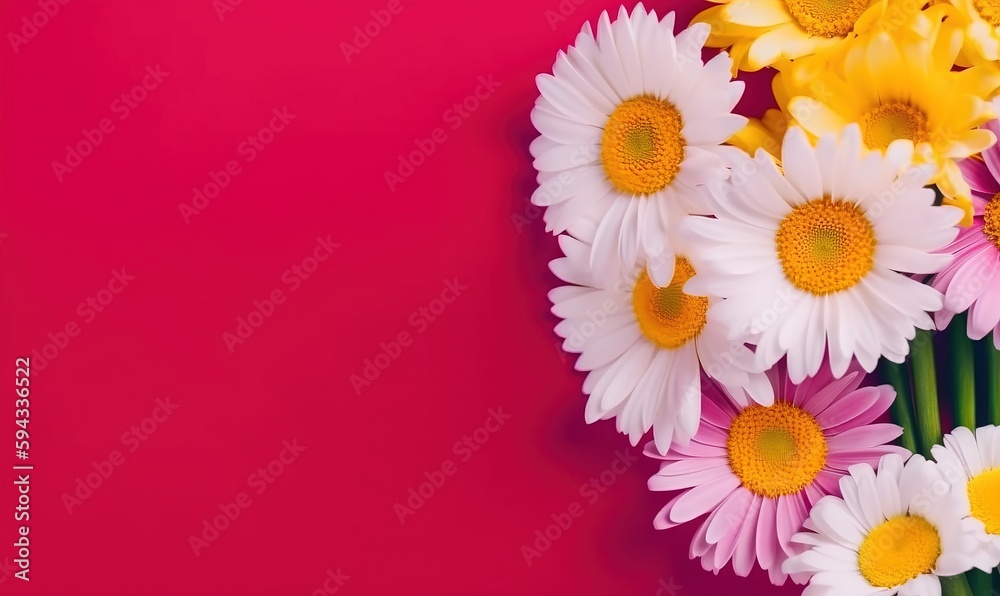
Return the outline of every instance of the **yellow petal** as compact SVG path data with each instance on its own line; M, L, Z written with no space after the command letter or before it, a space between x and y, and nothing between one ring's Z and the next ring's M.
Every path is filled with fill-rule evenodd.
M839 133L849 122L824 104L810 97L798 96L791 99L788 110L792 118L808 132L817 137L829 132Z
M971 197L971 189L963 177L960 170L955 162L949 160L944 163L940 172L936 179L936 183L944 195L942 204L955 206L964 210L964 216L959 225L966 226L972 225L973 220L973 207Z
M748 57L749 64L754 69L759 69L773 64L783 57L794 58L799 57L785 53L792 47L801 47L801 40L805 39L805 34L794 24L786 24L761 35L751 45Z
M723 12L724 17L729 21L737 24L752 27L773 27L791 22L792 18L786 6L782 0L755 0L751 2L735 2L727 5Z

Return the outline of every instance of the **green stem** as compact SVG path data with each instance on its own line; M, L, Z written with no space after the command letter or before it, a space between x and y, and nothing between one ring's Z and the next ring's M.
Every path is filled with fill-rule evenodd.
M893 421L903 428L903 433L899 440L901 446L914 453L918 451L917 443L914 430L912 398L910 394L909 383L904 367L883 358L881 362L883 378L896 390L896 397L892 404L891 411Z
M911 343L911 365L918 435L922 454L926 457L930 457L931 447L942 442L942 432L938 400L936 372L933 343L930 333L925 330L918 330L914 339Z
M971 430L976 430L976 402L974 360L974 345L967 335L966 315L964 313L955 317L948 327L949 341L955 408L955 426L964 426Z
M991 574L985 573L976 569L974 569L966 574L966 578L970 585L973 594L977 596L990 596L992 592L992 579Z
M958 575L950 577L941 577L942 591L943 596L977 596L978 593L974 594L969 584L964 575Z
M987 338L987 367L989 407L989 423L1000 426L1000 353Z

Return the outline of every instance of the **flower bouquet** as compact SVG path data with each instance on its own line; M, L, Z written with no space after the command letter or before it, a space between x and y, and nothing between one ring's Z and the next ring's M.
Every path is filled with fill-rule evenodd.
M567 284L550 292L564 351L579 354L587 423L611 419L635 446L652 430L644 454L663 463L648 488L671 493L652 523L660 530L699 520L689 555L715 574L729 566L743 577L759 566L774 584L802 583L805 595L991 594L1000 554L1000 146L1000 64L1000 2L980 0L717 0L685 27L640 5L585 25L572 46L537 80L540 96L530 117L540 136L530 145L539 185L532 197L565 255L551 262L552 272ZM740 72L772 69L774 108L751 120L733 112L746 90Z

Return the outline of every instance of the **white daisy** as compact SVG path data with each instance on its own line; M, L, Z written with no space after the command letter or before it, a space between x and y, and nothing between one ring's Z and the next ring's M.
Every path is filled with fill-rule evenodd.
M813 148L800 128L790 128L782 144L782 172L769 156L760 151L752 162L741 164L738 184L728 183L715 198L715 218L689 217L684 222L695 250L690 255L700 275L685 288L688 292L727 298L713 307L714 314L737 336L756 344L757 363L767 369L786 354L790 377L797 383L817 373L827 352L834 375L843 376L853 356L871 373L881 356L902 363L917 328L932 329L933 323L927 312L942 308L942 294L903 273L929 274L949 264L951 255L932 253L948 244L957 235L961 209L934 205L934 191L924 188L934 171L927 166L911 166L913 143L905 140L893 142L885 153L864 151L858 125L849 125L839 136L825 135Z
M964 531L950 514L955 498L955 492L941 475L936 465L915 454L905 464L899 455L892 454L882 457L877 475L869 464L852 465L849 477L843 477L839 484L844 497L826 496L815 505L804 527L811 532L796 534L792 540L810 548L786 561L782 568L784 572L813 574L802 596L887 596L894 593L903 596L941 595L940 577L958 575L971 569L973 556L978 546L974 535Z
M674 250L665 231L686 213L705 213L704 185L724 181L729 171L723 157L736 149L719 146L745 125L746 118L731 113L743 93L744 83L731 80L731 59L724 53L703 64L700 54L710 28L706 23L693 26L674 37L674 12L659 20L639 3L630 16L623 6L614 24L606 11L598 20L596 38L587 22L568 53L559 52L551 74L542 74L536 79L541 94L530 117L541 135L530 145L540 186L531 198L534 204L547 207L544 217L548 230L559 235L587 216L600 221L591 268L599 276L611 275L617 264L628 270L643 257L652 258L650 274L658 286L666 285L672 277Z
M727 387L736 399L748 404L748 398L765 405L773 404L774 394L766 375L754 368L753 353L741 342L727 340L727 328L709 316L709 298L687 295L681 289L695 272L686 258L676 257L673 280L661 288L653 284L642 261L627 269L616 268L611 279L597 278L590 268L594 249L589 238L585 241L561 234L558 239L565 255L549 264L556 276L573 285L558 287L549 292L553 313L563 319L554 329L564 339L563 350L580 354L575 369L589 372L582 388L589 397L584 417L588 423L617 416L617 430L628 435L634 446L652 426L656 448L663 454L674 440L685 445L697 431L701 415L701 370Z
M983 544L983 560L977 565L985 571L1000 564L1000 428L991 425L979 428L975 433L964 427L959 427L944 437L944 446L936 445L932 448L932 453L946 479L954 485L960 498L957 514L968 528L975 533Z

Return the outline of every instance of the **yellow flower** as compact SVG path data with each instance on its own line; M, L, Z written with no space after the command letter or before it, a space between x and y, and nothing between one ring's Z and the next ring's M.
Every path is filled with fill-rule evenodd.
M965 64L976 64L1000 59L1000 1L994 0L944 0L954 8L951 15L955 24L963 29L965 36L965 44L963 49L961 62Z
M915 0L711 0L719 4L700 13L692 22L704 22L712 25L712 32L707 43L709 47L729 48L734 61L734 69L754 71L786 61L827 52L881 22L896 23L895 27L909 22L911 14L922 7L922 3Z
M769 108L761 119L749 118L748 124L727 141L730 145L740 148L751 156L755 155L758 149L762 149L772 157L776 162L780 162L782 140L788 128L788 120L780 110Z
M1000 68L996 63L982 64L959 72L951 71L962 45L962 33L955 28L939 27L930 38L921 39L914 36L893 36L884 31L876 32L852 43L840 62L819 68L817 62L786 67L775 79L773 86L778 105L783 107L787 116L815 137L828 132L838 132L851 123L859 123L865 145L872 150L886 150L892 142L903 139L914 143L916 162L935 165L934 181L945 196L945 203L960 206L967 212L966 223L971 223L971 190L962 177L956 162L992 146L997 141L992 132L977 128L997 116L989 100L1000 87Z

